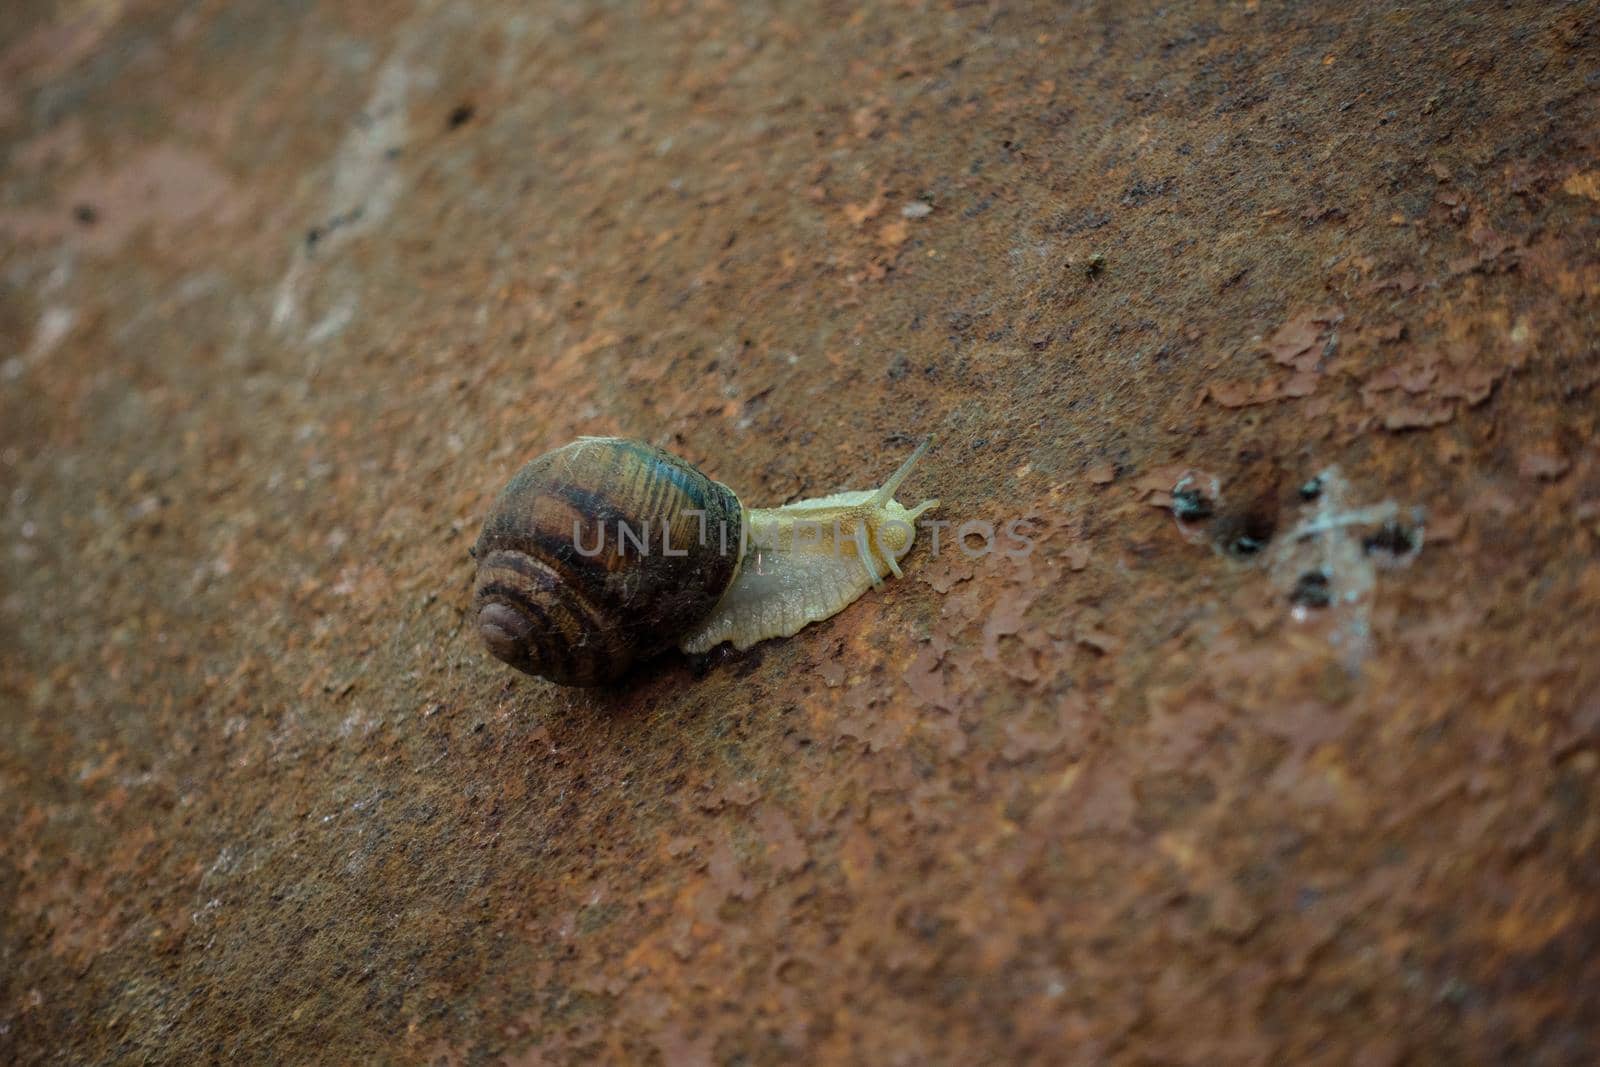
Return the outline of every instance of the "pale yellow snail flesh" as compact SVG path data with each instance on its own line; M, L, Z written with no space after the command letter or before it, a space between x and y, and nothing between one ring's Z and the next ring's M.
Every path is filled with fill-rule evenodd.
M889 576L901 577L899 561L914 544L917 517L938 506L938 499L928 499L909 509L894 500L894 494L932 442L927 439L878 490L848 491L770 509L746 509L747 547L733 582L707 618L689 629L678 645L687 653L702 653L725 641L742 651L763 640L793 635L810 623L828 619Z

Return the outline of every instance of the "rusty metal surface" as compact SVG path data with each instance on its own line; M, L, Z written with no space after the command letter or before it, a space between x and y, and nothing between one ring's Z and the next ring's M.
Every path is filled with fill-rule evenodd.
M887 5L138 2L10 4L0 36L0 547L0 1056L10 1062L147 1060L740 1063L1590 1063L1600 1002L1596 783L1600 679L1600 404L1600 22L1586 3ZM582 433L628 433L670 447L759 505L869 484L930 431L940 442L909 485L957 521L1025 519L1036 549L1023 559L917 547L906 574L829 621L741 656L664 657L612 693L565 692L501 668L463 625L477 521L523 459Z

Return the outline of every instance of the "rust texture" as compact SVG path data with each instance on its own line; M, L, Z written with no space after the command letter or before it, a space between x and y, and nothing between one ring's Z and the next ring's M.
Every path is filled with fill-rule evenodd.
M8 4L0 41L0 775L0 1058L10 1062L764 1063L1592 1063L1600 1009L1600 552L1600 15L1587 3L586 4L32 1ZM939 436L904 496L939 495L947 519L1024 523L1026 557L920 541L902 578L791 639L698 660L667 654L609 692L566 691L507 671L465 626L477 526L495 492L528 457L584 433L632 435L671 448L760 506L872 484L930 432Z

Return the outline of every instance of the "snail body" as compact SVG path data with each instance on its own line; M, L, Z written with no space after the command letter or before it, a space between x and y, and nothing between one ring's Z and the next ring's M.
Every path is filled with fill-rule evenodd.
M633 663L670 647L700 654L726 641L741 651L767 638L788 636L836 613L890 575L901 576L899 561L914 544L916 518L939 503L929 499L908 510L893 495L929 444L924 442L879 489L839 493L769 509L747 508L729 488L664 450L630 439L586 437L531 460L497 496L472 552L477 564L473 611L479 633L492 654L517 669L567 685L600 685L620 677Z

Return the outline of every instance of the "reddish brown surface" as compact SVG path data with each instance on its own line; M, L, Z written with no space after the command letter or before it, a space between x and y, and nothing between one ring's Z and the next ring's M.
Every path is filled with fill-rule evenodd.
M740 1063L1285 1063L1592 1062L1599 999L1600 455L1596 450L1600 267L1600 27L1592 4L1256 5L648 5L158 3L9 4L0 33L0 337L0 814L0 1059ZM503 670L463 627L475 527L491 495L524 458L579 434L618 432L667 444L761 505L877 480L925 433L940 439L904 496L938 493L953 520L1029 517L1039 547L1024 563L917 549L905 578L794 638L698 665L669 656L610 695L561 691ZM1350 506L1425 507L1427 543L1408 566L1360 548L1373 524L1294 544L1301 482L1337 464ZM1182 474L1220 490L1211 518L1180 526L1164 506ZM1327 608L1303 582L1310 552L1332 559ZM1253 556L1218 551L1246 534L1269 543Z

